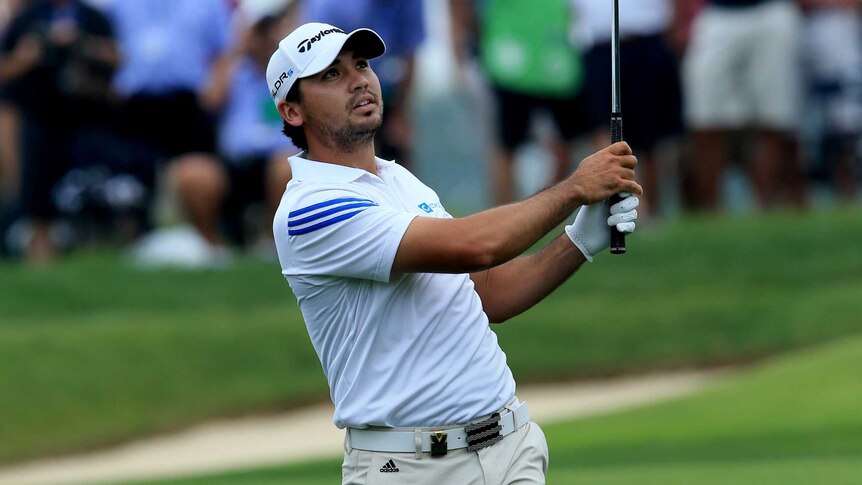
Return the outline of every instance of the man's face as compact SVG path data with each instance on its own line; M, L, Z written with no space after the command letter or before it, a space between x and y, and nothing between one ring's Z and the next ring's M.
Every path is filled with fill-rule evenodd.
M351 151L357 146L372 142L374 135L382 123L383 105L379 80L366 59L355 55L352 51L343 50L331 65L318 74L304 79L300 86L302 96L301 106L305 117L306 133L308 137L316 137L326 146L344 151Z

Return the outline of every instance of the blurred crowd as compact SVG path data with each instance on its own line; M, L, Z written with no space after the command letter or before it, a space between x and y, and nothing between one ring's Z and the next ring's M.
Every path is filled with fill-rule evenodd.
M427 12L447 12L445 41L457 72L481 71L481 95L491 100L493 117L476 117L495 133L488 168L491 203L506 203L519 197L514 159L526 143L540 144L553 159L552 179L564 178L574 168L573 145L580 142L594 148L608 145L611 101L611 0L0 0L0 254L38 264L52 261L66 249L104 241L134 248L145 258L215 266L227 264L237 249L272 256L271 219L291 172L286 158L297 151L281 133L283 125L266 88L265 67L279 40L300 23L320 20L348 30L370 26L386 40L388 54L372 65L380 78L386 112L378 141L378 154L414 169L416 137L434 135L433 130L417 130L412 102L419 48L429 39ZM641 160L640 177L646 191L645 218L662 216L663 191L673 187L686 210L715 212L726 208L723 177L730 168L744 168L756 207L808 206L814 181L839 200L854 200L860 176L860 134L862 130L862 0L620 0L621 82L625 137ZM183 222L184 233L166 231L171 218Z

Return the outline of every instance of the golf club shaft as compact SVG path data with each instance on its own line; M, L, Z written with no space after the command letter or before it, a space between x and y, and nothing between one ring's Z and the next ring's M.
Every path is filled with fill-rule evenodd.
M619 14L619 0L613 0L613 14L611 56L612 54L612 99L611 122L611 142L615 143L623 140L623 125L621 103L620 63ZM626 252L625 234L617 230L616 226L610 226L610 232L611 239L610 252L613 254L622 254ZM623 199L618 193L610 197L610 206L619 202Z

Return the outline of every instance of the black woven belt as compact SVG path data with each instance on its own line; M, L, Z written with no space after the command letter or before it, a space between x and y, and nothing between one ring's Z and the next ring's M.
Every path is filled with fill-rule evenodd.
M474 451L488 447L500 441L503 437L501 434L502 427L500 423L500 414L494 412L487 420L466 426L465 429L467 436L468 451Z

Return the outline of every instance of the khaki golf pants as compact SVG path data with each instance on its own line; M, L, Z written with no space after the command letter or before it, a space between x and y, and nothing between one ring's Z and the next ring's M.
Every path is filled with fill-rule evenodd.
M536 423L530 422L519 430L508 435L499 442L481 450L470 452L465 448L449 451L444 457L434 458L424 452L419 460L414 453L371 452L353 449L345 452L342 485L373 485L396 484L421 485L525 485L544 484L549 461L548 447L543 431Z

